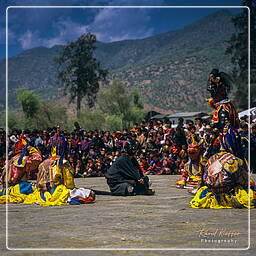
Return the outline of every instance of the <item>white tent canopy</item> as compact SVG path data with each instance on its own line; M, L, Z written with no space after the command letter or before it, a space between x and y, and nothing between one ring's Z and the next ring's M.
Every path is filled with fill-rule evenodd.
M245 116L251 116L253 121L254 120L256 119L256 107L252 108L251 108L238 113L239 118L241 118Z

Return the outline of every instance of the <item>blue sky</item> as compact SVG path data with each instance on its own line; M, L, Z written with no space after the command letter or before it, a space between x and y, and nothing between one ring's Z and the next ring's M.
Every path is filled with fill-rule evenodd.
M52 47L57 44L64 44L77 38L82 34L88 32L96 34L98 40L104 42L110 42L131 39L143 38L168 31L182 28L187 25L219 9L216 8L196 8L176 9L142 8L125 9L115 8L78 8L80 9L64 8L9 8L8 13L9 56L13 56L25 50L40 46L48 47ZM0 4L1 12L0 35L0 43L1 49L0 58L5 57L5 11L8 6L39 6L37 5L46 6L48 5L63 6L71 5L78 6L114 6L120 5L125 6L133 5L140 6L199 6L240 6L241 0L137 0L113 0L109 1L101 0L18 0L1 0ZM229 9L232 13L236 13L242 9Z

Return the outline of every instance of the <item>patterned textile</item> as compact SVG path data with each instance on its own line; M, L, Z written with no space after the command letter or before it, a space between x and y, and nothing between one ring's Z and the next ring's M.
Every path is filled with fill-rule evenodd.
M199 189L193 199L191 200L190 205L193 208L210 208L214 209L231 208L255 208L256 206L256 197L254 192L251 188L248 195L247 190L240 186L235 187L233 193L222 193L217 195L214 193L209 191L209 187L205 186Z
M21 153L23 149L24 149L27 144L27 140L25 136L21 135L23 136L20 136L18 141L16 142L14 146L13 153L15 155Z
M39 188L33 189L31 184L27 182L22 182L14 186L10 186L7 191L8 197L4 190L0 193L0 204L11 203L37 204L41 206L58 206L63 205L82 204L86 204L91 203L95 201L95 197L91 190L82 188L73 190L69 190L65 185L60 185L54 188L49 191L41 191Z
M233 154L238 157L242 159L244 158L243 150L241 138L237 130L232 127L225 127L223 131L222 135L220 138L220 142L225 151Z
M16 155L9 160L8 165L8 176L7 180L9 185L15 185L20 182L28 179L33 177L37 171L37 169L39 165L42 160L42 157L39 151L35 148L29 145L26 149L26 154L23 155L24 152ZM3 172L1 179L1 182L4 183L6 182L6 168Z
M222 129L225 125L225 118L226 118L230 121L230 125L235 128L239 128L239 124L238 115L233 104L231 102L228 102L224 103L214 104L215 108L212 119L212 123L218 126L222 126Z
M199 162L199 164L194 163L190 160L185 164L184 169L180 171L181 176L176 182L178 188L184 188L184 186L197 187L201 184L203 171L204 167L204 163L202 159Z
M250 188L249 195L247 190L248 188L248 170L243 160L237 157L230 153L226 152L219 152L211 157L208 161L205 167L205 173L203 177L203 180L206 186L201 187L197 192L193 199L191 200L190 205L193 208L211 208L215 209L228 208L243 208L241 207L250 208L254 208L256 205L256 196L254 190Z
M73 189L75 187L73 173L74 175L74 170L70 164L67 160L63 160L63 163L60 167L59 163L59 159L54 160L54 159L49 158L42 162L38 168L39 170L37 178L37 187L45 191L50 188L63 184L64 185L69 189Z
M70 191L70 196L68 200L68 203L73 205L73 204L77 205L80 204L84 204L93 203L95 200L95 196L90 189L80 188L75 188L71 190Z
M180 172L181 176L176 182L178 188L184 188L184 186L188 186L196 188L197 187L201 184L203 171L204 169L205 162L204 158L200 155L201 145L200 147L199 143L194 140L191 141L193 142L189 145L188 150L189 161L184 165L184 170L183 168Z
M64 158L64 156L67 150L68 145L67 141L65 137L60 135L57 132L55 135L50 138L49 148L48 149L48 154L52 157L50 158L57 159L58 157L59 161L59 165L62 165Z
M226 189L228 190L232 188L237 184L240 184L246 187L248 182L248 171L242 159L238 158L231 153L223 152L219 152L211 157L208 161L205 167L206 170L203 177L204 182L208 187L216 189Z

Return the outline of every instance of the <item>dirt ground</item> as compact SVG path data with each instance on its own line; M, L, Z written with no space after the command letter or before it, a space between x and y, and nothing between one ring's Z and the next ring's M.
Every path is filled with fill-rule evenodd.
M5 236L6 224L5 213L6 209L4 205L0 206L1 217L0 219L1 237L0 241L2 250L0 255L139 255L245 255L255 255L256 234L255 229L256 225L255 210L251 210L250 226L249 225L249 211L245 209L224 209L220 210L206 209L193 209L189 207L189 201L193 198L186 190L176 189L175 184L176 176L150 176L157 195L151 196L117 197L98 195L94 204L74 206L41 207L37 205L8 205L8 246L10 250L6 250L6 240ZM109 191L104 178L87 178L85 179L76 179L76 187L85 187ZM250 228L250 241L248 231L249 226ZM64 247L69 251L61 251Z

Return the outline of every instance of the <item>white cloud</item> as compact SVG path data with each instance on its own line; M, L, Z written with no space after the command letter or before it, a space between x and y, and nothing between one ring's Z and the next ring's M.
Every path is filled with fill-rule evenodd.
M64 44L68 42L76 39L81 35L87 32L88 30L88 26L79 24L71 21L70 19L65 19L67 20L61 19L63 20L60 20L55 24L56 36L51 38L43 38L39 36L39 31L32 32L31 30L27 30L24 34L20 36L18 40L20 43L22 47L22 49L29 49L34 47L39 46L51 47L55 45Z
M80 36L85 33L90 32L96 34L98 40L105 42L121 41L122 40L144 38L153 35L154 29L148 26L151 20L150 15L151 9L137 8L127 9L129 8L107 8L99 10L90 24L84 24L75 22L69 18L60 18L52 24L51 31L54 31L54 36L46 38L38 32L46 32L39 29L27 29L18 39L23 49L27 49L38 46L52 47L52 46L60 44L65 44L70 41L76 40Z
M131 39L144 38L152 35L154 30L147 25L150 21L149 9L137 8L128 9L114 8L104 8L106 9L101 9L95 17L93 22L89 26L90 31L96 34L99 41L110 42L123 40L127 39Z
M85 33L88 32L88 26L73 22L69 18L67 19L62 19L57 22L55 26L56 30L57 30L59 35L58 36L61 40L68 41L76 39L76 38Z
M31 32L33 31L27 30L23 35L22 34L18 40L20 43L22 47L22 49L27 49L37 46L37 45L39 42L40 41L36 33Z

